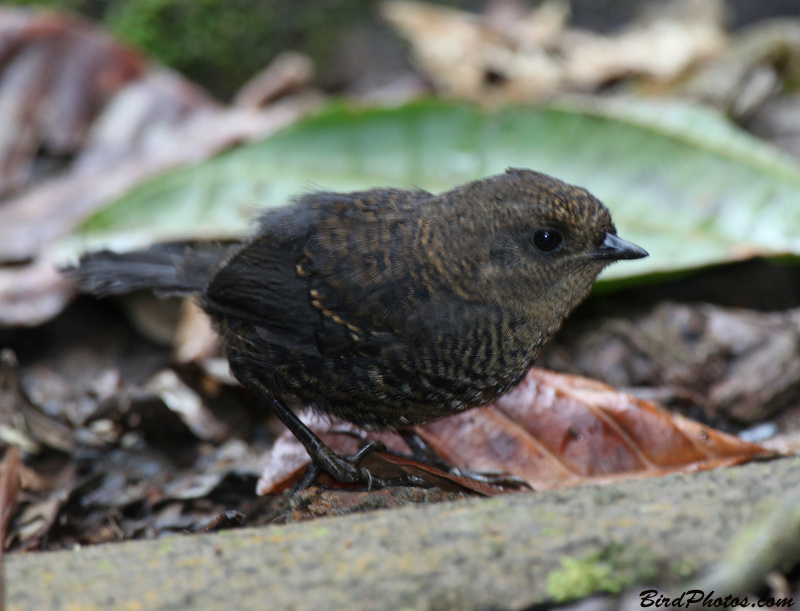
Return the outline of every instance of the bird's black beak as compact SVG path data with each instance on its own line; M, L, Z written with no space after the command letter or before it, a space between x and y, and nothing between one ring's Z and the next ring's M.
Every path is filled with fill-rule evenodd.
M616 235L611 233L606 233L605 237L601 245L596 249L589 253L590 258L597 260L605 260L612 261L628 259L637 259L649 256L649 253L642 248L632 243L620 238Z

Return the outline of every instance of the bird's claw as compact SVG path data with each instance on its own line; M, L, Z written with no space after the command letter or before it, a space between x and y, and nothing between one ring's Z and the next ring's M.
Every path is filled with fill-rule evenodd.
M356 454L345 456L340 455L331 450L320 452L316 457L312 457L312 461L294 491L305 489L313 485L318 479L322 473L327 473L337 481L347 484L365 483L367 490L386 488L393 486L433 487L431 483L416 475L408 474L392 478L381 478L372 474L368 468L361 465L367 455L377 452L386 452L386 447L383 442L376 440L371 440L359 450Z

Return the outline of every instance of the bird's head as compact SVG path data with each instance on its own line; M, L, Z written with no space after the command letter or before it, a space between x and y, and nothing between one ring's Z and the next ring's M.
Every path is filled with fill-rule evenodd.
M468 243L460 245L459 252L465 254L453 281L466 293L471 293L476 299L509 307L545 329L560 325L561 320L586 296L602 269L617 260L642 258L649 255L644 249L618 237L608 209L595 197L583 188L570 185L547 175L525 169L510 169L505 173L467 184L443 195L454 217L450 222L459 225L458 233Z

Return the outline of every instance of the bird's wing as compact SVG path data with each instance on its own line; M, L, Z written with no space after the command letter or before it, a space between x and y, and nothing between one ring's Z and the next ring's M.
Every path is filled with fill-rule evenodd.
M311 355L334 356L350 353L371 354L390 339L390 327L385 324L387 313L395 312L394 318L401 317L397 301L404 298L398 293L408 281L405 277L391 275L396 271L391 264L386 268L381 263L401 254L402 249L396 243L391 253L391 236L384 231L388 224L402 225L406 216L403 208L431 195L420 191L375 190L370 192L347 194L313 194L303 197L294 207L263 218L258 235L227 262L208 285L203 306L211 312L255 324L258 335L266 342Z
M284 244L275 245L259 237L236 254L216 275L207 289L203 302L205 309L211 313L253 324L266 341L300 352L314 354L318 353L314 334L319 322L319 313L310 307L307 282L296 274L298 253Z

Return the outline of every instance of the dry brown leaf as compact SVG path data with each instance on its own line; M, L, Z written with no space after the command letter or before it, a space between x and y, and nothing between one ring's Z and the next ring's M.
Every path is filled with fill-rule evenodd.
M250 79L237 93L233 101L233 105L246 108L258 108L283 96L294 92L310 85L314 76L314 66L312 61L306 56L296 52L286 51L276 57L271 64Z
M382 15L411 44L413 55L442 93L482 103L527 102L545 99L559 92L594 91L608 83L633 76L662 81L674 79L689 67L719 54L726 43L717 2L687 0L672 3L677 9L631 26L618 34L604 35L567 27L568 5L557 0L550 0L529 11L508 3L484 16L447 7L406 0L396 0L382 4Z
M129 82L139 77L145 69L145 61L142 56L118 43L87 22L63 15L4 7L0 11L0 103L3 109L0 119L0 196L4 196L30 184L40 171L37 161L39 151L57 157L75 155L80 149L96 116L115 93Z
M3 462L3 469L0 478L0 601L4 600L4 589L3 569L7 535L11 517L17 505L20 488L21 455L23 450L18 446L10 446L7 450Z
M770 419L790 424L800 411L800 308L767 312L703 304L692 305L665 302L637 315L594 320L590 325L573 328L550 345L540 359L541 365L606 381L614 386L646 389L661 395L661 402L706 414L710 421L717 422L727 420L744 424L760 423Z
M502 101L524 101L542 99L553 95L561 85L561 72L557 60L549 54L545 44L549 45L563 27L566 15L553 3L546 4L521 20L517 20L509 36L505 36L495 20L490 23L484 22L479 15L423 2L395 1L382 4L382 15L411 44L414 55L422 68L443 93L461 98L483 102ZM526 45L518 46L519 30L527 30Z
M265 137L295 121L318 105L319 96L311 95L278 102L264 109L225 107L195 85L172 71L151 64L142 56L119 43L88 22L46 12L0 7L0 106L5 110L0 117L0 196L8 198L0 204L0 263L31 263L0 268L0 326L36 326L56 316L73 296L73 289L52 267L63 262L51 247L94 211L124 194L138 183L168 170L200 162L237 143Z
M167 407L175 413L194 435L203 440L220 442L230 437L230 432L227 427L208 410L199 394L179 378L177 374L171 369L164 369L159 372L148 381L145 388L161 399Z
M770 453L762 447L710 428L677 414L667 412L650 403L617 391L609 386L583 377L559 374L534 368L515 390L474 414L474 421L466 425L472 430L478 430L491 441L488 452L470 452L464 443L447 442L449 431L441 421L421 428L419 433L453 465L478 470L508 470L538 488L558 487L593 481L605 481L633 476L650 477L675 472L686 472L736 464ZM469 420L474 411L460 415L460 419ZM498 436L496 429L508 431L508 435ZM469 435L467 444L475 437Z
M3 461L2 475L0 475L0 557L5 547L4 542L13 511L16 505L21 483L21 465L22 451L19 446L10 446L7 450Z
M592 380L533 368L517 388L492 404L416 428L416 432L439 456L458 469L495 473L507 473L522 479L535 489L546 489L635 477L650 477L729 466L773 454L765 448L713 429ZM301 445L288 433L277 440L258 486L259 495L274 491L294 482L308 462L308 457ZM403 473L414 473L439 486L445 480L456 486L487 494L497 494L510 490L451 475L415 462L379 454L380 477L395 477ZM338 453L352 454L359 448L357 435L370 439L379 438L395 452L403 452L400 436L384 433L377 437L345 424L348 435L335 435L333 431L343 428L313 416L308 424Z

